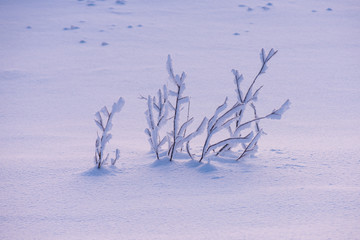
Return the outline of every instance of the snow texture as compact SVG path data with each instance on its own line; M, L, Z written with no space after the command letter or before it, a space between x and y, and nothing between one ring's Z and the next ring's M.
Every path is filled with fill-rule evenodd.
M92 239L161 240L316 239L359 239L360 200L360 107L359 37L360 5L359 0L297 1L230 0L226 1L148 1L140 0L118 1L38 0L34 1L2 0L0 4L0 130L1 161L0 178L0 240ZM234 161L241 152L215 156L210 154L204 162L192 161L183 150L172 162L159 160L150 152L144 129L148 128L144 115L147 105L146 101L138 99L139 94L154 96L169 77L165 67L168 54L173 57L176 68L187 72L185 96L191 96L191 115L194 119L187 132L196 130L204 116L211 116L227 96L228 109L239 100L231 69L238 69L238 76L243 74L243 102L247 90L262 65L258 55L262 48L266 50L265 59L271 47L278 51L267 64L269 68L255 83L252 95L262 86L256 102L252 101L245 107L242 124L255 116L250 103L255 103L257 117L264 117L290 99L291 107L278 122L266 118L258 124L268 135L261 134L256 155ZM98 169L93 164L95 134L98 129L93 120L93 114L121 96L127 101L119 116L113 117L112 137L105 149L114 157L113 149L120 145L121 155L115 166L108 165ZM201 152L205 133L191 140L191 153ZM224 139L230 133L225 129L212 137L212 144ZM183 104L181 124L186 121L187 104ZM168 81L168 88L174 90L173 83ZM168 154L160 152L160 160ZM79 29L63 30L72 26ZM167 133L159 131L162 137Z

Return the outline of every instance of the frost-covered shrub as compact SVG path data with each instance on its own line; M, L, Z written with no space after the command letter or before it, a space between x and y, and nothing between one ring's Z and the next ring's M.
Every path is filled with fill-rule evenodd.
M148 109L145 113L148 123L149 128L144 129L149 138L149 142L153 151L155 152L157 159L159 159L159 154L162 146L167 140L167 135L161 138L159 132L161 127L164 126L168 119L168 91L166 85L164 85L163 90L159 89L158 94L158 99L149 95L147 99ZM154 109L156 113L154 117L154 115Z
M257 152L258 146L257 144L259 139L264 132L260 127L259 122L264 119L280 119L282 115L289 107L290 101L288 100L279 108L264 116L259 117L256 110L255 103L263 86L261 86L255 89L255 84L260 75L264 74L266 71L268 61L278 52L271 49L267 55L262 48L260 55L262 65L259 71L248 88L244 92L241 87L241 84L244 79L242 75L239 74L237 70L232 70L236 87L237 101L233 107L220 116L220 113L226 109L226 102L217 108L213 117L209 120L208 124L206 141L205 141L200 159L200 163L211 151L216 152L215 156L224 155L234 156L234 153L240 152L240 154L234 159L239 160L247 156L250 156ZM216 132L227 129L229 133L229 137L215 143L211 143L211 138ZM244 117L249 106L253 112L253 118L244 121ZM187 143L188 154L192 158L194 158L189 149L189 143ZM234 147L238 151L229 154ZM240 150L236 147L240 146Z
M108 109L105 105L100 111L95 113L95 123L99 128L102 134L97 133L97 138L95 144L95 155L94 159L95 161L95 165L99 168L106 163L109 157L109 154L104 155L106 144L111 140L112 136L109 132L112 127L112 120L115 113L120 112L125 102L124 102L123 98L119 98L119 100L113 104L113 105L110 113ZM111 159L111 164L114 165L120 156L120 152L117 148L115 152L115 157Z
M245 137L235 136L231 136L228 138L222 140L215 143L211 143L211 138L218 132L224 129L226 129L237 119L236 114L242 107L241 103L237 103L228 109L225 113L221 114L227 107L227 97L225 102L217 108L214 115L207 122L207 134L205 142L202 148L201 156L199 162L201 162L207 154L216 149L222 147L229 145L243 143L247 142L251 136L251 133ZM192 155L189 148L189 140L187 143L187 151L190 157L193 159Z
M158 160L161 148L167 141L168 143L167 155L170 161L172 161L177 151L186 143L203 131L205 124L205 118L195 132L187 134L187 129L189 125L193 123L194 119L189 117L190 99L188 96L182 96L185 89L185 80L186 76L184 72L180 75L174 73L171 58L169 54L167 62L167 69L171 83L175 86L175 90L170 90L165 86L158 91L158 98L149 96L147 98L143 97L141 98L147 100L148 109L145 113L149 127L145 129L145 132L148 136L150 145ZM160 130L167 122L171 122L168 125L167 135L163 137L160 137ZM187 105L188 113L185 121L181 121L182 110L186 104ZM158 114L154 115L154 110Z
M167 68L171 82L176 87L175 91L169 90L164 86L163 91L159 90L158 95L158 99L150 96L147 98L148 106L146 113L149 128L146 129L150 144L158 160L161 147L167 140L169 144L168 155L171 162L176 152L186 144L186 150L191 159L195 160L196 156L190 152L190 141L195 137L201 134L206 127L206 134L205 141L202 146L202 150L198 161L200 162L209 155L222 156L232 156L235 160L239 160L247 156L251 156L257 151L259 138L265 133L260 126L260 121L264 119L280 119L282 115L289 107L290 101L288 100L279 108L263 116L258 116L255 104L259 94L263 86L257 87L255 86L259 76L265 73L267 68L267 64L270 60L277 52L271 49L267 55L263 48L260 53L260 57L262 65L249 87L245 89L242 88L243 76L236 70L232 70L236 87L237 102L228 108L227 100L217 108L213 116L209 120L205 117L198 128L190 134L186 135L186 128L195 120L189 117L189 112L186 120L181 123L181 111L184 107L183 105L188 104L188 111L190 104L190 98L183 95L185 88L185 81L186 75L183 71L182 75L174 74L171 57L168 55ZM167 136L161 138L159 135L159 128L165 125L165 121L172 119L171 129ZM227 137L213 142L213 136L220 132L226 133ZM153 108L158 114L155 122L153 114ZM175 98L171 104L170 97ZM253 117L249 117L249 110ZM167 118L169 111L172 113Z
M181 113L182 105L190 103L190 98L187 96L182 96L185 89L185 82L186 74L183 72L181 76L177 74L175 75L173 70L171 58L169 54L167 62L167 70L169 74L170 81L176 86L176 91L169 90L169 94L175 98L175 104L171 104L171 101L169 104L174 113L173 120L172 129L169 135L170 143L168 154L170 158L170 161L172 161L175 152L187 142L188 142L192 139L198 135L203 131L205 124L205 118L197 129L197 130L187 135L186 134L186 130L188 126L192 123L194 119L188 116L186 121L181 124L180 121L180 117Z

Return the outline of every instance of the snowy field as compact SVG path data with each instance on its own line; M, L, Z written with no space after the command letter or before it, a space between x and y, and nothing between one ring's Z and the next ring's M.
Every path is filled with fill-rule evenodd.
M226 239L360 239L360 61L360 2L356 0L268 0L191 1L187 0L130 0L126 1L104 0L0 0L0 131L1 160L0 177L0 240L29 239L178 239L195 240ZM158 161L151 151L144 130L147 126L145 116L146 102L138 96L154 95L163 84L170 84L166 67L167 55L171 54L175 71L187 73L185 94L191 97L191 113L197 127L204 116L210 117L227 95L232 103L236 98L231 69L237 69L245 76L244 85L249 84L260 68L259 52L262 48L279 50L268 65L268 70L258 81L264 87L259 98L259 113L265 114L280 106L287 98L291 100L291 107L280 121L264 120L262 126L267 134L260 139L258 155L241 161L214 161L195 164L187 158L177 158L174 162ZM97 129L93 114L105 105L109 106L121 96L125 99L125 106L114 118L113 137L107 150L120 149L121 155L116 167L94 168L93 157Z

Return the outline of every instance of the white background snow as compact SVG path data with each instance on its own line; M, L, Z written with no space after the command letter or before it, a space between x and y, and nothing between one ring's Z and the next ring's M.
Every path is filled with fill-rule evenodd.
M360 239L360 108L360 72L359 68L360 42L360 3L356 0L301 1L289 0L233 0L223 1L129 0L123 5L111 0L96 1L56 0L0 0L0 151L0 239L309 239ZM235 101L232 68L239 69L248 85L260 67L259 53L261 48L280 50L269 64L267 72L259 81L264 87L259 97L261 102L260 113L268 113L289 98L293 104L281 121L265 121L262 127L269 134L260 139L258 156L241 162L217 162L195 166L186 159L178 159L172 163L156 163L144 132L146 103L137 97L152 95L169 80L165 66L168 53L172 55L175 72L187 72L185 94L191 97L191 112L197 125L229 96L229 101ZM95 112L105 105L109 106L121 96L126 102L123 110L114 117L113 138L108 149L120 148L121 155L116 168L94 169L93 158L97 127L93 121Z

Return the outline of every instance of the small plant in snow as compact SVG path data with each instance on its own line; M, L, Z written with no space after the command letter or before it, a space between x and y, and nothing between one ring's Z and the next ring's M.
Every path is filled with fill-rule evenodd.
M263 48L260 53L260 57L262 65L259 71L253 80L251 84L247 89L244 94L241 88L241 84L244 79L242 74L241 76L236 69L231 71L234 75L234 81L236 86L237 102L239 104L242 106L236 114L237 119L236 120L234 126L229 126L228 129L231 137L235 138L242 136L244 129L252 128L252 132L251 139L249 142L241 144L242 148L240 156L235 160L239 160L247 156L253 155L257 151L258 147L257 143L259 139L264 132L259 125L260 120L267 119L280 119L282 115L289 107L290 101L288 100L278 109L273 110L272 112L264 116L259 117L256 110L255 103L261 90L263 86L258 87L254 90L256 82L260 75L264 74L267 69L267 64L270 60L277 52L272 49L270 51L267 55L264 50ZM238 144L235 142L230 142L221 148L216 155L223 154L229 151ZM252 108L254 116L252 120L243 121L246 109L248 109L248 104Z
M169 74L170 79L176 86L176 91L169 91L170 95L175 97L175 106L169 102L170 106L174 112L173 121L173 127L170 133L170 137L171 141L169 149L168 154L170 158L170 161L172 161L175 152L187 142L193 138L198 135L203 131L205 124L205 118L197 129L197 130L190 134L186 135L186 130L188 126L192 123L194 119L188 117L186 121L180 126L180 113L183 105L187 103L189 104L190 100L188 96L183 97L183 93L185 89L185 82L186 74L183 72L181 76L177 74L175 75L173 70L171 58L169 54L167 62L167 70Z
M96 166L99 168L106 163L109 157L109 153L104 156L104 152L106 145L110 140L112 136L109 132L112 127L112 120L115 113L120 112L124 104L123 98L119 98L119 100L113 104L111 111L110 113L108 109L105 105L100 111L95 113L95 122L101 131L101 137L98 132L98 135L95 144L95 156L94 158ZM120 155L120 150L116 148L115 157L111 159L111 164L114 166Z
M237 101L231 108L221 115L221 113L228 107L226 102L218 107L214 114L208 122L207 132L207 136L204 144L199 162L201 162L211 151L216 152L215 156L225 155L235 148L239 145L241 146L240 153L236 159L239 160L247 156L253 155L258 150L258 140L264 132L260 127L259 122L264 119L280 119L282 115L289 107L291 101L287 100L279 109L274 110L270 113L261 117L258 116L254 102L257 101L259 93L263 86L258 87L254 91L255 84L260 75L265 73L269 60L278 52L271 49L267 56L263 48L260 55L262 66L250 85L244 94L240 86L244 78L239 74L237 70L232 70L234 77L236 87ZM223 130L227 129L229 133L229 137L215 143L211 143L211 139L214 134ZM251 120L243 121L246 109L248 109L248 105L252 108L254 117ZM189 141L187 144L187 151L190 157L194 160L194 155L190 153Z
M237 103L224 113L220 114L227 108L227 97L225 102L217 108L214 115L208 120L207 125L207 134L205 142L202 148L201 156L199 162L203 160L207 154L216 149L230 144L237 144L247 142L250 140L251 134L250 134L245 137L230 137L215 143L211 143L211 138L218 132L224 129L226 129L237 119L236 114L241 108L243 106L239 103ZM193 156L190 152L189 141L187 143L187 151L190 157L194 160Z
M188 96L183 96L185 85L184 81L186 77L184 72L180 75L174 73L170 56L168 56L167 65L167 69L171 81L176 87L176 91L168 91L168 95L175 98L175 104L172 104L167 98L167 90L165 86L162 93L159 89L158 100L148 97L148 111L146 112L149 128L145 130L149 137L149 141L159 160L159 148L168 140L169 144L168 155L171 162L177 150L185 144L188 155L194 160L196 155L190 153L190 141L195 137L202 133L207 124L206 137L199 160L199 163L210 154L214 152L216 156L225 155L230 152L238 154L235 160L239 160L247 156L253 155L258 150L258 139L265 133L260 127L260 121L264 119L280 119L282 115L289 107L290 101L288 100L279 108L266 115L259 117L257 113L255 103L263 86L255 88L255 85L259 76L265 73L267 68L267 64L270 60L277 52L272 49L267 55L262 48L260 55L262 65L259 71L248 88L243 92L241 84L244 79L237 70L232 70L236 87L237 101L233 106L228 107L226 98L225 102L217 108L214 114L209 120L205 117L198 128L192 133L186 135L186 129L192 123L194 119L189 117L189 112L190 100ZM159 128L163 125L166 120L167 110L166 105L172 110L174 115L168 119L172 119L172 129L167 137L159 138ZM184 104L188 104L188 115L186 121L180 125L180 115ZM229 136L217 142L212 142L213 136L219 132L228 132ZM250 106L254 116L244 122L245 113ZM158 113L156 122L154 121L153 110L154 108Z
M145 113L147 118L149 128L144 129L146 133L149 137L149 142L153 151L154 151L158 160L159 160L159 154L161 146L167 141L167 136L161 138L159 132L161 127L167 122L168 110L168 91L166 85L164 85L163 90L159 89L158 94L158 100L154 96L153 98L149 95L147 99L148 109ZM154 109L156 113L154 117Z

